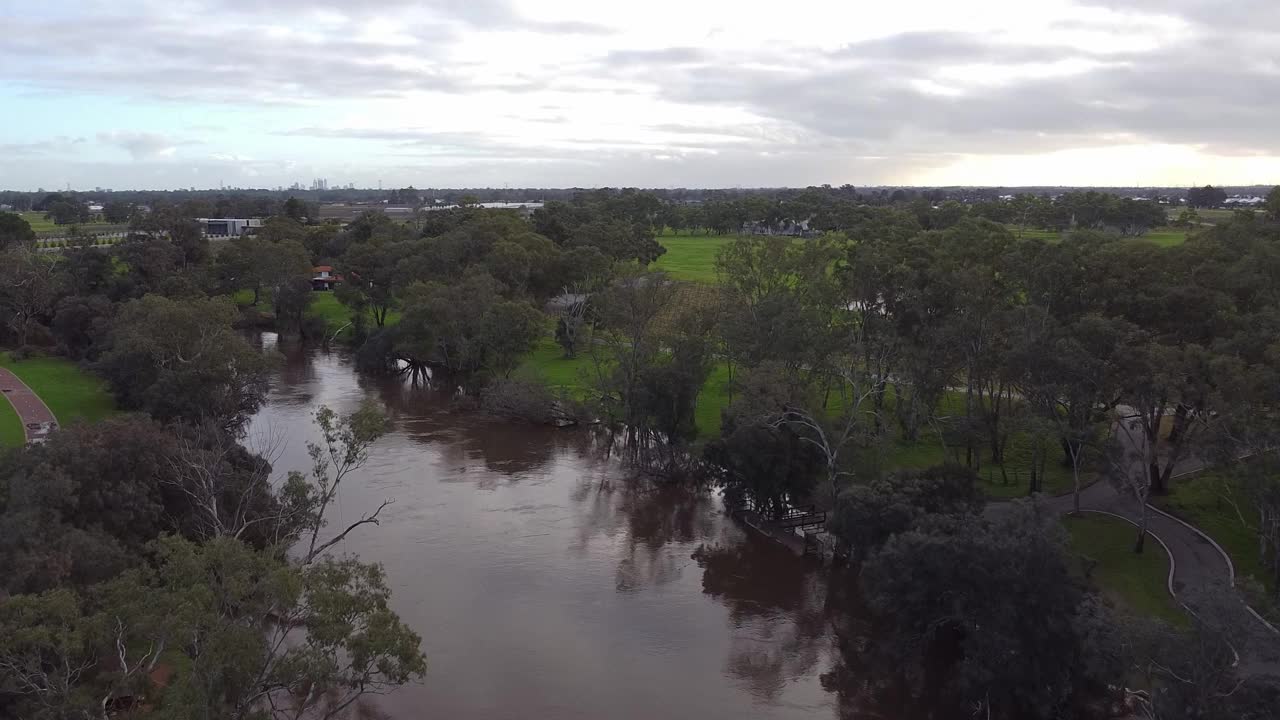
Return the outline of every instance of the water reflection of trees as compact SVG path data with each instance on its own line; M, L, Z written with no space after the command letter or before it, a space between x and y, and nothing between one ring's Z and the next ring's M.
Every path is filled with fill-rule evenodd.
M700 548L694 555L703 572L703 592L727 606L732 627L727 672L744 684L757 700L775 702L790 681L813 673L831 649L827 581L819 567L777 544L749 535L743 541L724 546Z
M651 483L642 479L618 478L618 465L606 463L599 468L597 477L584 477L574 491L571 499L582 506L578 537L571 550L586 555L593 540L601 539L624 543L617 553L616 587L621 593L667 584L679 577L683 568L691 564L687 550L689 545L715 532L717 525L713 499L703 492Z
M446 463L462 467L479 460L489 470L507 477L539 472L545 469L559 453L570 451L587 456L592 441L588 433L578 430L517 423L491 417L479 412L457 407L455 400L448 392L414 383L399 376L360 378L395 417L398 426L411 440L432 446Z

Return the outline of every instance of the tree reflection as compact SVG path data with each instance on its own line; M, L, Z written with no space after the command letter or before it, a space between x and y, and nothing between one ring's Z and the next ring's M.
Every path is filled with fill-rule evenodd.
M826 580L818 567L806 558L799 558L780 545L749 535L743 541L722 547L703 547L694 553L694 558L703 569L703 592L715 598L728 608L732 627L730 655L727 662L727 672L742 683L759 701L770 702L777 700L789 682L812 673L831 650Z
M609 476L617 472L617 465L602 466L600 479L586 478L576 487L571 499L584 507L578 540L573 547L574 552L587 553L593 539L602 538L622 542L616 574L616 589L621 592L632 592L643 588L664 585L678 578L683 568L690 564L686 546L716 532L717 518L712 498L703 493L683 488L656 484L640 479L610 480Z

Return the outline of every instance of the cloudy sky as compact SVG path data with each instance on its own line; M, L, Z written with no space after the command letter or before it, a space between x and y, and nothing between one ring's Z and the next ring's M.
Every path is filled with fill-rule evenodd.
M834 184L1134 185L1280 183L1280 0L790 0L784 3L729 0L154 0L0 0L0 188L272 187L317 178L363 186L747 186Z

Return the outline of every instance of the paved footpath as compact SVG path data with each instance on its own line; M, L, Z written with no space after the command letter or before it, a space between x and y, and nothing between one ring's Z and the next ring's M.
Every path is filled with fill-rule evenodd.
M1189 526L1148 506L1148 531L1167 547L1173 564L1172 591L1180 602L1193 611L1195 593L1234 585L1234 573L1227 557L1212 543ZM1241 669L1248 674L1268 674L1280 676L1280 636L1249 614L1242 603L1241 627L1250 628L1253 636L1241 654ZM1135 523L1140 520L1140 507L1136 499L1119 492L1104 478L1081 490L1080 510L1109 513L1123 517ZM1073 495L1042 497L1043 504L1063 516L1074 510ZM988 514L1000 512L1001 502L988 505ZM1147 538L1147 548L1159 543L1152 538Z
M41 398L8 369L0 367L0 392L13 407L23 425L28 442L43 438L52 429L56 427L56 418Z

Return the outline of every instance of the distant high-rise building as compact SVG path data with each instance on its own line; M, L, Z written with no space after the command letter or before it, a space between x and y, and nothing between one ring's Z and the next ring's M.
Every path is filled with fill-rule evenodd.
M314 191L323 191L328 190L329 187L327 178L318 178L313 181L310 189Z

